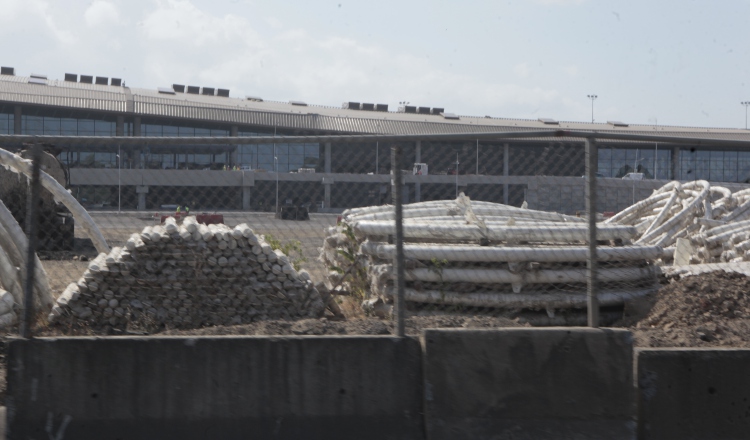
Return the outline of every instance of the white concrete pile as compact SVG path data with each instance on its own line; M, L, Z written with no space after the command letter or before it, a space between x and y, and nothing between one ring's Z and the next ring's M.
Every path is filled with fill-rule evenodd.
M417 203L404 206L404 246L406 261L406 301L412 305L449 306L534 309L583 308L586 304L586 267L588 230L585 219L548 212L530 210L492 203L471 201L462 194L456 200ZM364 307L379 303L393 303L393 269L395 228L393 206L378 206L353 209L344 212L341 223L329 230L320 256L330 269L329 278L332 284L346 291L364 290L369 299ZM621 304L624 299L652 291L656 286L656 270L651 262L661 256L663 250L657 246L630 244L637 231L632 226L612 224L598 226L600 301L603 305Z
M678 265L750 261L750 189L741 190L734 193L724 187L712 185L705 181L700 180L686 183L671 182L656 191L648 198L636 204L607 220L608 224L633 225L638 232L637 244L659 246L664 248L661 264L673 262Z
M279 250L275 250L244 223L232 229L224 225L205 225L197 223L195 217L187 217L180 226L170 217L164 225L146 227L140 234L133 234L124 247L116 247L108 254L103 253L93 260L79 281L70 285L59 298L50 315L50 321L83 320L96 326L109 325L122 327L137 322L183 328L238 324L267 319L296 319L321 317L326 306L305 270L297 272L288 257Z

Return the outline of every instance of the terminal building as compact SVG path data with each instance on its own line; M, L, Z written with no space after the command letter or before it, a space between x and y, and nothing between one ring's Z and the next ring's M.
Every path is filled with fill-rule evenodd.
M232 137L360 134L403 134L418 135L570 129L750 141L749 130L639 125L618 121L603 123L564 122L546 118L531 120L459 115L434 104L394 106L382 103L344 102L340 107L320 106L293 100L279 102L256 96L233 97L227 89L179 84L153 89L134 88L117 78L69 73L59 80L43 74L20 75L11 67L3 67L0 76L0 134L83 136L199 137ZM164 204L190 204L196 209L272 210L278 200L312 204L324 211L389 202L390 145L376 143L280 143L253 145L144 145L119 147L66 144L55 145L54 152L67 169L72 191L85 205L131 209L157 209ZM402 170L411 170L415 162L428 164L428 176L406 176L403 198L407 202L452 198L460 189L476 199L519 205L526 199L531 207L569 212L578 209L584 170L583 140L572 138L511 139L500 143L467 138L440 142L425 140L403 144ZM640 172L649 183L637 183L645 193L669 179L686 180L703 179L715 182L744 183L750 181L750 151L727 148L717 150L700 143L669 146L656 143L616 141L599 144L599 171L604 178L620 179L630 172ZM622 195L604 196L605 209L618 209L636 191L621 182L611 183ZM23 145L7 145L3 148L21 149Z

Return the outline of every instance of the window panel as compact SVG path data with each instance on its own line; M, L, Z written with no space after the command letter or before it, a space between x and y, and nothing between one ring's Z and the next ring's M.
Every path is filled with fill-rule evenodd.
M177 126L164 125L163 127L162 125L162 135L166 137L176 137L179 135Z
M44 135L61 135L61 122L59 118L48 117L44 117Z
M43 135L43 118L38 116L32 116L22 115L22 133L28 135Z
M191 127L185 127L179 126L181 127L177 127L177 136L184 137L191 137L195 136L195 128Z
M62 118L60 121L60 130L62 135L69 135L73 136L78 135L78 120L70 118Z

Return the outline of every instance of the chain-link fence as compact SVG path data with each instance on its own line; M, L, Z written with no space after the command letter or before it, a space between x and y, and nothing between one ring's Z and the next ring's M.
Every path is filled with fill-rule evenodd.
M660 140L661 152L643 147L648 136L596 141L596 134L536 132L470 136L316 136L275 138L263 133L245 133L236 137L127 139L59 138L39 142L40 191L32 195L32 145L1 150L4 169L0 169L1 284L8 307L1 310L9 323L16 321L29 288L36 296L37 327L62 331L118 331L143 332L327 318L331 320L393 319L395 333L404 334L404 320L431 317L489 318L488 323L526 322L536 325L607 325L622 315L623 303L657 290L662 265L741 261L750 247L743 224L750 215L750 194L741 183L710 184L703 180L668 182L692 174L691 150L678 147L690 138ZM30 207L36 208L35 241L17 235L31 232ZM744 148L744 144L716 141L716 148Z

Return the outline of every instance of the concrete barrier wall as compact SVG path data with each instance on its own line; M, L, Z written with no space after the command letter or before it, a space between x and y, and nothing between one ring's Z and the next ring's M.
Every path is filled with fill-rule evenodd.
M387 337L241 337L73 338L18 340L9 343L8 427L11 439L54 438L60 430L65 439L288 439L328 438L418 439L423 437L420 349L418 340Z
M634 439L636 434L633 376L632 371L632 338L629 332L622 330L575 328L471 330L426 330L423 335L424 377L426 431L429 439Z
M637 358L639 417L640 439L750 439L750 350L744 349L639 349L636 353Z

